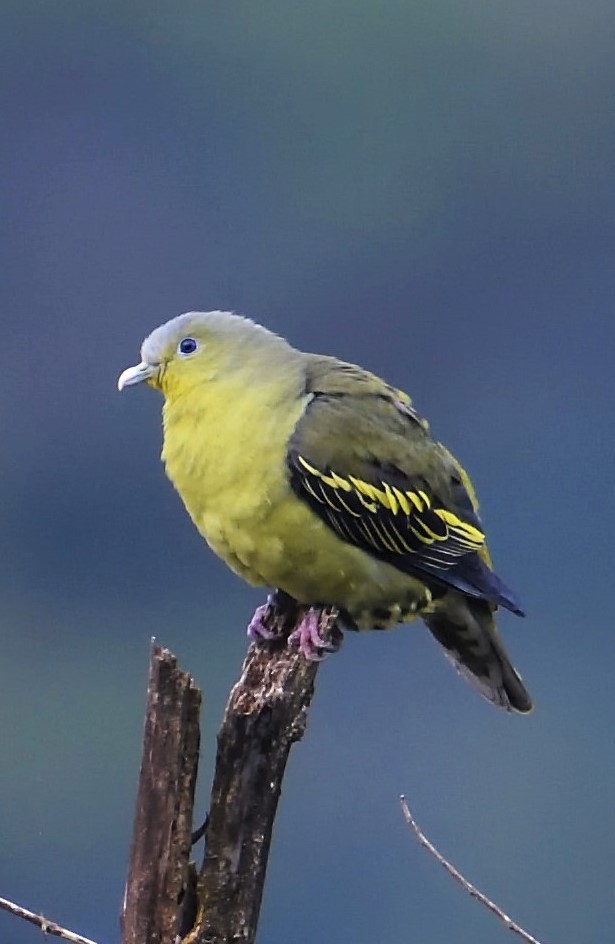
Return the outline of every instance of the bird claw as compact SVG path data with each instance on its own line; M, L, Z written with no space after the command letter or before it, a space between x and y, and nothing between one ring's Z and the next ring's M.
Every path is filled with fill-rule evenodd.
M305 614L301 622L288 638L288 645L292 648L297 648L307 661L321 661L330 653L337 651L341 645L342 637L341 630L335 625L338 617L338 612L336 608L318 608L312 607ZM332 634L330 639L323 636L323 632Z
M257 643L276 642L280 640L286 640L292 627L295 625L301 609L295 600L281 590L277 589L268 595L267 602L257 608L247 628L247 635L250 640Z
M289 647L296 649L309 661L321 661L327 654L337 651L341 645L343 634L338 624L339 610L334 607L312 607L304 611L299 623L299 617L303 610L292 598L280 591L276 591L268 596L267 602L256 609L247 629L247 637L254 643L267 643L287 639Z
M270 642L281 638L284 634L284 629L283 622L276 618L278 615L274 595L270 594L265 604L257 607L247 628L247 635L250 640L254 642Z

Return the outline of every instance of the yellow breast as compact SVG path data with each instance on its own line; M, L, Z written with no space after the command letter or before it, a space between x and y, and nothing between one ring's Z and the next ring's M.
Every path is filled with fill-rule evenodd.
M180 495L193 522L213 550L239 575L252 584L279 587L303 603L333 603L355 614L386 602L396 603L424 592L418 582L340 539L290 490L286 462L287 442L306 405L308 398L288 400L283 409L275 408L269 397L253 398L223 382L210 385L200 396L181 397L165 403L163 460L168 475Z
M297 400L289 410L274 409L273 395L254 398L228 381L216 381L197 393L165 402L164 415L164 444L162 456L169 477L178 491L195 525L215 552L247 580L255 584L268 583L267 563L282 554L282 538L272 523L273 512L289 498L285 458L286 442L306 404Z

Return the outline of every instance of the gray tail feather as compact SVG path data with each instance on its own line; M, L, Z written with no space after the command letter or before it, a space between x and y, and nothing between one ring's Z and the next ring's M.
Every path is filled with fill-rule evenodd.
M496 705L510 711L525 713L532 709L532 700L507 655L496 628L491 605L487 601L471 599L453 591L448 593L439 603L438 609L433 613L423 615L424 621L437 641L443 646L446 655L458 672L472 684L483 696Z

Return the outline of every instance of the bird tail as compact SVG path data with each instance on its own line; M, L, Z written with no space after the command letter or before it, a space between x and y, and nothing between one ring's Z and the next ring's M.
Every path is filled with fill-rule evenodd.
M484 600L469 598L452 590L440 600L432 613L424 613L423 619L436 640L443 646L446 656L460 674L470 682L485 698L505 710L526 713L532 709L532 701L519 676L507 655L496 628L492 605Z

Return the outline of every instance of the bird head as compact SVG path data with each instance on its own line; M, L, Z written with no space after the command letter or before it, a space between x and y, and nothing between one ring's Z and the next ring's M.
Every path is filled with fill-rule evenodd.
M250 365L265 372L269 353L277 351L280 345L289 348L285 341L249 319L228 312L213 311L209 312L191 312L177 316L154 330L144 341L141 347L141 362L123 371L118 380L118 390L143 382L160 390L168 398L201 383L213 380L218 376L227 376L237 370L249 371Z

